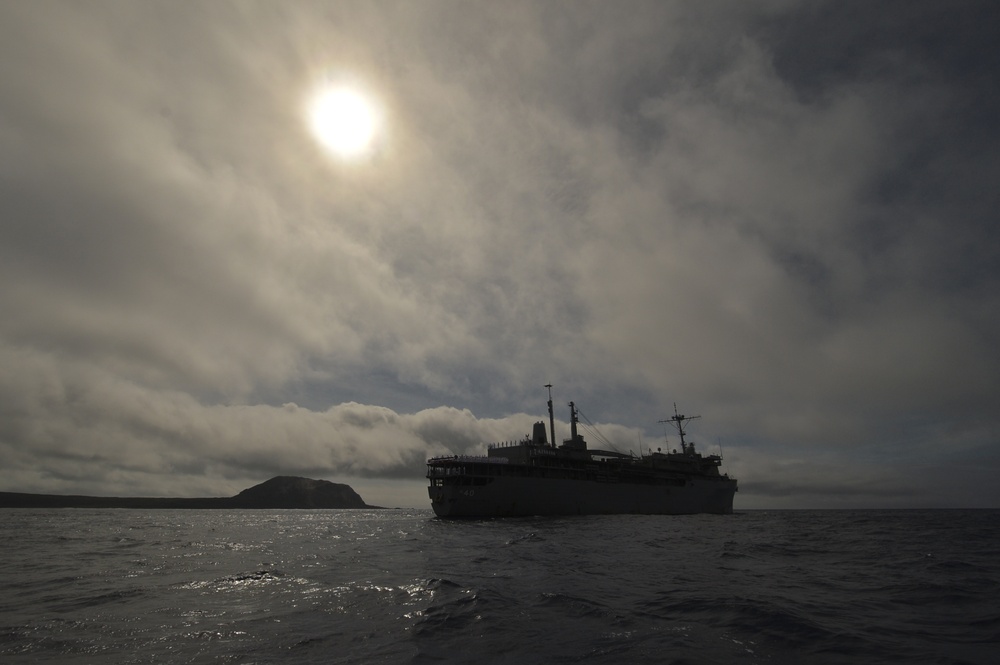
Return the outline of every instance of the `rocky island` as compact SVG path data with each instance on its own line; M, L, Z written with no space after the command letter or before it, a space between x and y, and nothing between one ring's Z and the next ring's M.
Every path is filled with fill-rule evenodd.
M277 476L265 482L244 490L235 496L229 497L195 498L141 497L104 497L0 492L0 508L128 508L151 509L321 509L376 508L368 505L349 485L299 477Z

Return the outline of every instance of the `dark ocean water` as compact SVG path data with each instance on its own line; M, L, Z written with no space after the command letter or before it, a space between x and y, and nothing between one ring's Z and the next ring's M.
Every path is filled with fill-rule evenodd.
M7 663L831 663L1000 663L1000 511L749 511L730 516L614 516L450 522L434 519L430 511L177 511L21 509L0 511L0 662Z

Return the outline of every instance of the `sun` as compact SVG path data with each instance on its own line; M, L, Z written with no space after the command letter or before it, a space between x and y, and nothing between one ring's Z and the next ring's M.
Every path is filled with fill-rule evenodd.
M382 119L380 109L372 99L358 89L345 86L329 86L321 89L312 98L308 107L308 118L311 131L320 144L336 156L345 159L357 158L368 154L372 149L381 128Z

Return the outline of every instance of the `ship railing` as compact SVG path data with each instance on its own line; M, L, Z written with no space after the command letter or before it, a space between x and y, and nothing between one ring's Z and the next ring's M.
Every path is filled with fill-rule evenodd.
M532 441L526 437L525 439L514 441L506 441L491 443L487 445L488 449L492 449L516 447L522 446L531 445Z
M468 465L487 465L491 468L509 464L508 458L464 455L455 455L433 458L427 461L428 466L427 477L463 476L475 472L476 466L465 466ZM492 471L486 475L496 475Z
M443 456L429 459L428 464L444 462L478 463L497 464L505 464L509 463L508 458L504 457L472 456L474 455L453 455L451 456Z
M426 477L432 480L432 485L438 485L442 479L453 477L485 478L507 474L508 465L508 458L492 458L477 456L460 455L429 459Z

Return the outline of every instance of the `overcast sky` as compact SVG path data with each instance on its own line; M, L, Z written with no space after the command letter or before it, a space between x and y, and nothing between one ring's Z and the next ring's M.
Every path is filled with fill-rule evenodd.
M995 2L580 2L124 2L0 0L0 490L111 495L228 496L280 473L348 482L371 504L428 507L424 462L431 455L485 451L484 442L521 438L545 414L546 383L553 383L558 437L568 436L569 400L622 450L679 445L657 422L679 410L695 416L689 435L705 452L724 452L724 469L740 481L735 507L1000 507L1000 122L1000 5ZM307 119L308 99L330 82L351 84L379 109L381 122L369 150L353 160L334 156L317 141Z

